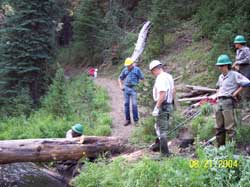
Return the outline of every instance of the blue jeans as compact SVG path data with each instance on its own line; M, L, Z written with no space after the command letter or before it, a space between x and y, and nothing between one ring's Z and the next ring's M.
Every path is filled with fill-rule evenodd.
M137 93L134 89L129 87L125 87L124 94L125 104L124 102L125 112L125 117L127 121L131 121L130 118L130 97L132 101L132 108L133 118L135 122L139 120L138 115L137 98Z

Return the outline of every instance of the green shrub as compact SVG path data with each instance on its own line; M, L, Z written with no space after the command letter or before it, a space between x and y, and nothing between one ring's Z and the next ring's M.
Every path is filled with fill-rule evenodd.
M250 127L246 125L247 126L245 126L241 125L243 126L238 126L236 130L237 130L236 139L237 144L245 146L243 145L249 145L250 143L250 136L249 138L250 131Z
M211 104L207 103L206 103L202 105L201 108L201 114L204 115L209 116L213 111L213 106Z
M187 159L176 157L169 159L165 159L159 162L144 158L137 162L133 163L128 163L123 160L119 159L106 165L104 161L96 164L92 163L87 163L85 168L83 172L73 181L74 186L79 187L83 186L100 187L127 187L131 186L136 187L153 187L157 186L161 187L172 186L176 186L195 187L200 186L204 187L208 186L206 180L206 170L190 169L189 162Z
M68 115L71 111L71 107L68 102L66 90L67 90L66 85L66 81L64 77L64 70L61 68L59 68L54 79L52 84L50 86L49 91L45 98L43 99L42 104L43 108L49 113L51 113L57 116L63 116Z
M73 124L78 123L84 124L84 134L89 135L110 135L112 121L108 113L109 111L109 107L107 107L107 93L103 90L99 88L97 89L93 83L85 74L74 78L72 80L60 83L57 78L53 82L47 96L44 97L42 108L34 112L28 117L22 116L10 118L5 118L0 121L0 139L12 139L35 138L46 138L65 137L65 133L70 129ZM62 78L63 73L61 70L60 77Z
M131 186L136 187L145 187L143 186L152 187L156 186L163 187L169 186L178 187L218 187L231 186L229 187L238 186L247 187L249 184L249 178L250 174L249 170L250 166L250 160L242 157L238 157L234 156L234 144L228 144L227 146L223 146L219 148L214 147L198 148L198 157L192 160L181 157L174 157L163 159L159 161L152 160L148 158L143 158L135 162L128 162L122 159L117 159L111 162L106 162L105 160L101 160L97 163L92 163L88 162L85 164L84 171L77 177L73 181L74 186L79 187L85 186L98 187L127 187ZM232 161L235 163L231 167L223 165L223 161ZM194 165L194 163L198 163L198 165ZM209 164L205 165L207 161Z
M130 141L135 144L148 142L152 142L156 137L154 126L155 122L155 118L153 117L150 117L142 119L138 127L134 129L132 137Z
M191 125L191 129L194 136L199 138L201 140L207 140L214 136L214 127L215 121L210 117L206 118L203 116L198 116L198 117L192 120Z
M17 96L11 99L4 100L0 105L2 105L0 108L0 114L1 114L0 118L6 116L11 116L15 117L23 115L29 115L33 107L33 103L28 91L28 90L23 88Z

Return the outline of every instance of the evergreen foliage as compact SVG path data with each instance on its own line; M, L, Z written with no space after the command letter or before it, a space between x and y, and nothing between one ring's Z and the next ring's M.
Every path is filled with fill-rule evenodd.
M223 0L219 1L213 0L204 0L202 3L196 16L197 23L201 25L201 36L206 37L212 40L214 44L211 55L211 65L214 65L216 58L222 53L227 53L232 56L234 56L234 52L232 46L234 37L239 34L245 36L248 40L250 36L250 14L249 10L250 6L250 1Z
M60 116L62 117L70 113L71 112L70 105L67 99L66 86L66 81L64 75L64 70L61 68L59 68L54 79L53 78L53 83L50 85L48 94L44 99L42 103L44 108L50 113L55 115L56 116Z
M21 90L25 90L31 97L35 104L38 102L39 98L46 88L48 83L48 73L50 68L50 64L52 63L55 50L55 25L52 21L57 18L56 4L54 0L46 0L42 1L36 0L32 1L24 0L14 0L9 2L14 11L13 15L7 17L5 27L1 32L2 38L0 47L1 47L0 56L1 54L0 63L0 76L1 80L0 89L1 98L0 103L1 106L11 105L11 100L21 94Z
M78 57L78 60L83 61L81 60L86 60L86 59L94 61L100 60L100 55L102 52L104 45L103 47L102 38L102 32L104 28L104 24L103 19L104 15L98 2L99 1L87 0L82 0L80 3L79 7L76 14L76 19L74 23L74 32L75 36L74 37L76 48L76 50L81 50L81 56Z
M108 61L112 60L112 51L121 41L124 34L121 27L124 27L129 20L129 16L125 9L121 6L120 2L114 1L110 1L108 5L103 5L102 1L82 0L80 3L79 7L76 11L76 15L74 23L74 42L73 47L75 48L75 52L73 52L74 60L76 63L80 63L90 61L93 65L104 61Z
M174 31L179 27L180 23L184 20L190 19L195 13L196 12L199 5L200 0L195 1L189 0L180 0L176 1L172 0L152 0L152 2L150 1L146 3L145 1L142 5L142 6L146 7L151 6L151 11L150 9L151 14L149 14L149 19L153 24L153 28L152 26L150 41L147 52L148 52L150 57L153 58L161 54L166 48L168 43L167 38L168 33L170 33Z

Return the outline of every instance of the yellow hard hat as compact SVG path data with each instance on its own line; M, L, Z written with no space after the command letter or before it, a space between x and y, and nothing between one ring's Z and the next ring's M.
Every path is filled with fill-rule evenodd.
M124 66L128 66L134 63L133 59L131 58L126 58L125 63L124 61Z

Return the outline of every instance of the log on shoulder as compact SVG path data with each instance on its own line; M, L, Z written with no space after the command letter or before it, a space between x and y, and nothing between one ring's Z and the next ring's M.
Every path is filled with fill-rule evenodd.
M79 143L79 138L68 139L64 138L48 139L32 139L14 140L10 140L0 141L0 164L12 163L17 162L41 162L45 161L68 160L77 160L84 156L87 157L95 157L99 154L105 152L120 153L124 148L124 144L121 139L114 137L105 137L89 136L85 136L84 139L84 143L82 144Z

